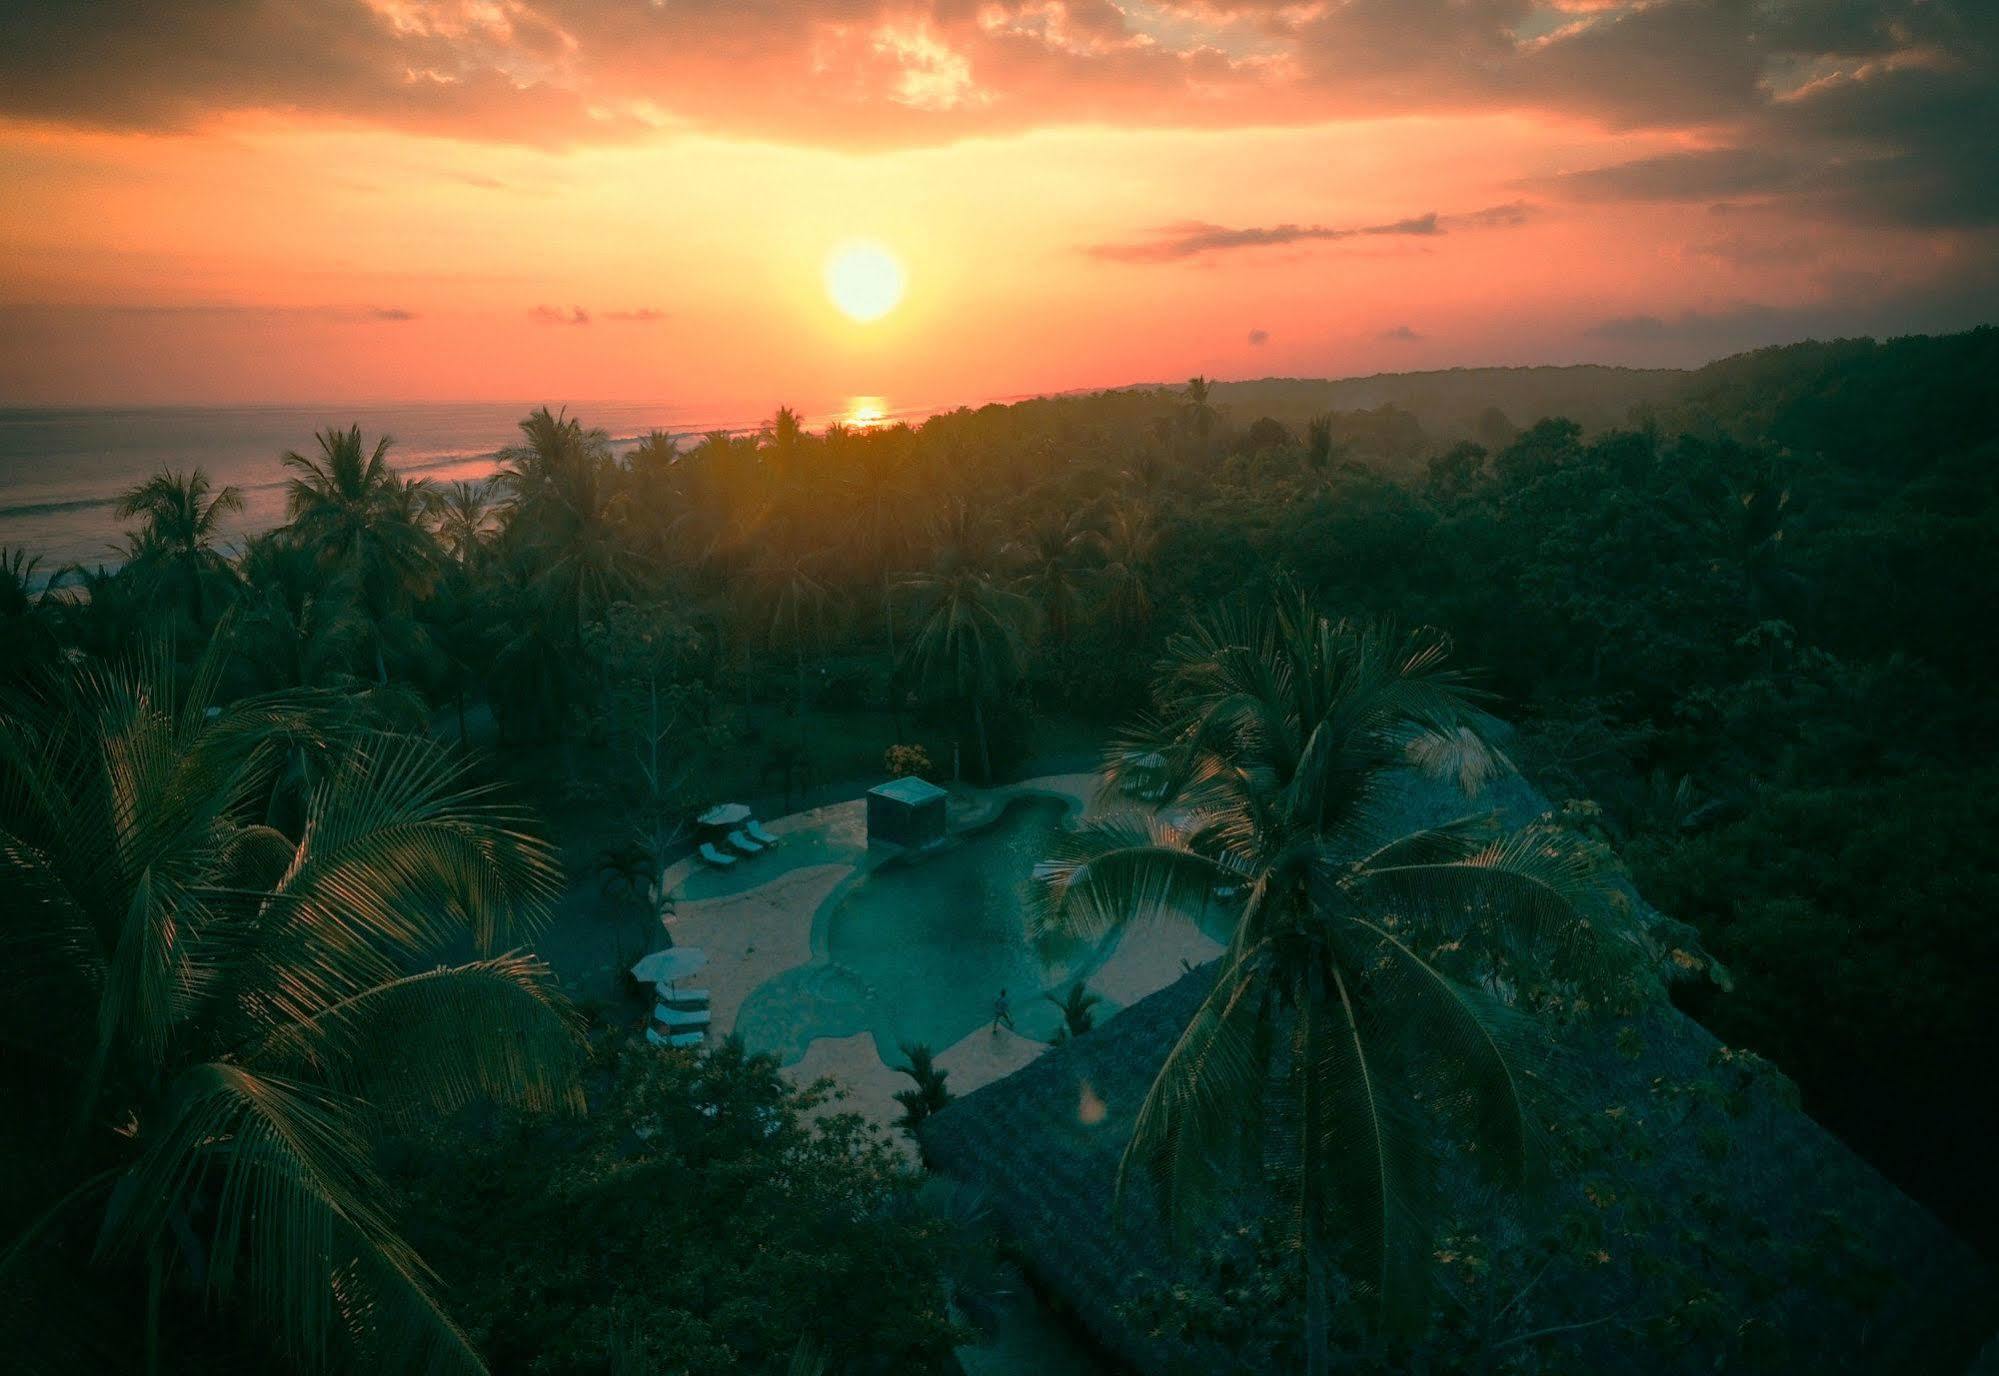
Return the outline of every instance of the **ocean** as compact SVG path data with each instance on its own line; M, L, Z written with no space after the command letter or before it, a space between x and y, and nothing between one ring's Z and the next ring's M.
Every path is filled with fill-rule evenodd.
M70 564L116 566L123 527L114 510L122 493L162 468L203 468L216 486L234 485L243 492L244 510L225 519L225 548L283 523L286 473L279 459L286 451L317 455L316 430L359 424L367 445L386 433L394 439L389 459L403 474L445 482L493 473L498 450L519 440L517 424L538 402L377 405L96 408L0 407L0 548L24 550L38 561L38 584ZM692 437L715 429L750 430L768 417L720 415L671 404L589 403L569 408L588 425L605 428L622 453L654 429ZM891 410L878 398L854 398L843 408L804 417L810 428L849 417L919 420L936 408Z

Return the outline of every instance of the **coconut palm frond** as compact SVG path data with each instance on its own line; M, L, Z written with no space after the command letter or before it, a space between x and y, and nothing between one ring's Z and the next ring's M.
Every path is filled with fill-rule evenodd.
M1354 869L1367 870L1413 864L1439 863L1460 860L1479 853L1504 834L1496 812L1469 816L1404 834L1384 843L1352 862Z
M829 1358L824 1349L807 1337L801 1336L794 1348L786 1366L786 1376L823 1376L828 1368Z
M1558 828L1535 827L1496 840L1461 858L1419 863L1375 863L1352 871L1345 882L1372 909L1405 921L1414 941L1464 947L1483 957L1488 975L1508 966L1534 966L1592 981L1607 980L1641 960L1647 948L1614 875L1603 868L1579 842Z
M469 1338L442 1306L427 1271L399 1265L391 1255L360 1247L349 1264L335 1274L333 1288L352 1354L346 1364L360 1370L400 1370L427 1376L487 1376L487 1368Z
M580 1043L574 1017L551 990L546 962L517 952L501 956L393 979L330 1005L309 1018L279 1027L242 1052L246 1065L289 1071L306 1067L393 1119L412 1121L485 1099L533 1110L582 1109L576 1074Z
M234 1063L208 1062L189 1067L173 1082L164 1111L168 1119L116 1191L98 1241L98 1255L108 1257L174 1256L209 1294L236 1296L274 1321L283 1344L311 1362L320 1362L344 1337L336 1276L362 1252L418 1285L421 1265L394 1232L378 1204L385 1192L370 1168L366 1133L361 1121L335 1098L305 1083L261 1075Z
M1189 831L1160 816L1116 814L1086 822L1054 839L1051 855L1036 869L1029 926L1037 940L1052 938L1094 941L1128 925L1165 914L1199 912L1216 883L1240 883L1244 877L1224 862L1191 847Z
M1533 1072L1551 1053L1544 1039L1535 1038L1533 1020L1480 990L1451 978L1387 927L1354 913L1346 916L1383 998L1400 1006L1406 1014L1380 1030L1401 1040L1395 1052L1405 1080L1426 1105L1440 1138L1450 1148L1464 1152L1495 1182L1519 1186L1538 1162L1544 1145L1537 1118L1528 1108L1537 1084Z
M1452 780L1467 797L1475 796L1488 783L1513 771L1512 762L1505 754L1470 727L1461 725L1454 730L1419 729L1408 733L1403 751L1412 765L1429 777Z
M536 929L560 883L554 851L487 787L468 782L464 764L443 747L423 739L378 735L362 738L358 758L348 759L319 782L309 798L301 837L275 880L218 896L254 905L254 915L230 929L223 973L244 995L231 1000L221 1024L230 1040L256 1040L288 1024L303 1022L404 974L411 959L434 959L468 939L483 954ZM277 839L265 837L259 841L260 865L273 868L279 860Z
M467 932L484 953L537 932L560 888L560 868L552 846L526 829L524 816L503 801L493 787L470 782L468 763L444 747L422 738L380 735L365 740L346 772L328 778L314 791L296 863L276 893L282 901L305 904L320 896L343 907L349 920L368 924L415 954Z
M1419 1307L1426 1293L1437 1209L1434 1187L1435 1162L1429 1134L1402 1071L1391 1011L1374 1006L1349 973L1330 962L1323 970L1327 996L1299 1002L1292 1031L1291 1097L1298 1150L1277 1177L1280 1198L1293 1206L1308 1267L1315 1251L1330 1252L1381 1316L1390 1320Z
M93 996L101 988L108 968L107 949L87 910L65 884L50 855L0 827L0 894L4 894L9 920L0 926L0 989L5 989L10 1007L39 991L50 978L67 976L80 982Z
M1163 716L1142 712L1129 721L1111 740L1105 749L1100 771L1097 798L1101 803L1110 803L1142 789L1165 797L1166 765L1151 762L1149 757L1156 755L1167 762L1180 743L1176 730Z
M1170 1229L1183 1243L1222 1209L1244 1170L1259 1158L1269 1052L1264 1019L1268 994L1259 947L1246 959L1231 962L1168 1055L1140 1107L1117 1173L1116 1200L1123 1206L1136 1180L1145 1179Z
M282 1347L288 1365L480 1369L476 1357L436 1304L428 1274L398 1235L369 1161L380 1116L488 1095L545 1106L575 1103L576 1042L541 964L520 956L497 957L426 976L410 974L411 958L468 936L491 946L532 922L556 888L553 850L434 744L378 733L327 693L300 692L215 705L220 648L186 680L163 649L118 665L57 665L9 698L0 717L0 899L9 958L33 950L42 975L33 1004L9 999L3 1016L11 1053L23 1027L75 1030L73 1056L48 1094L16 1105L36 1131L76 1133L80 1149L52 1161L48 1193L78 1201L61 1223L8 1238L7 1266L19 1269L80 1232L82 1207L102 1212L91 1282L124 1305L216 1301ZM110 1162L115 1188L90 1175Z

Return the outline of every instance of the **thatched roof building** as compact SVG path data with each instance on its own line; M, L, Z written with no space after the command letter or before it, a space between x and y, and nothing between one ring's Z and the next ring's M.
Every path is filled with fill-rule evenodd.
M1562 1130L1581 1164L1561 1171L1532 1214L1481 1214L1441 1255L1448 1292L1423 1351L1389 1354L1382 1369L1464 1370L1483 1353L1496 1371L1579 1372L1845 1371L1865 1373L1963 1371L1994 1324L1993 1275L1946 1229L1679 1012L1659 1007L1637 1019L1569 1035L1561 1051ZM1145 1375L1297 1369L1297 1314L1283 1275L1247 1228L1224 1230L1214 1247L1170 1248L1147 1199L1129 1199L1116 1224L1111 1214L1116 1167L1144 1091L1213 980L1210 966L1131 1006L1102 1026L956 1103L925 1123L922 1146L933 1166L984 1188L1003 1233L1037 1288L1121 1366ZM1413 827L1464 810L1448 796L1410 781L1398 820ZM1543 810L1539 796L1515 780L1487 801L1517 822Z

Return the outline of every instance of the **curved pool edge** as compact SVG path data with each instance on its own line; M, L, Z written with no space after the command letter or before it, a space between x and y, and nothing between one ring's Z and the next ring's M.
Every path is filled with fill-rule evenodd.
M924 863L932 854L964 844L999 824L1016 801L1037 799L1062 803L1065 810L1057 822L1067 828L1089 808L1087 800L1067 789L1054 785L1072 776L1049 776L980 792L978 811L952 828L942 843L915 855L901 848L885 849L869 848L855 863L851 872L824 898L813 913L809 944L815 961L830 961L827 936L832 914L855 886L885 866Z

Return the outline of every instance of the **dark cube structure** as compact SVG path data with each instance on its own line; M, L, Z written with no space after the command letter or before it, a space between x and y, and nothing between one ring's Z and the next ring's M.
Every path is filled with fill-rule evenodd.
M929 845L944 839L947 827L946 804L947 795L944 790L913 775L889 781L870 790L867 795L868 843L885 842L912 849Z

